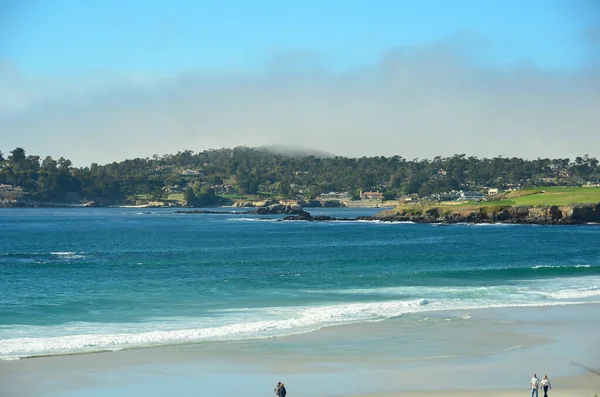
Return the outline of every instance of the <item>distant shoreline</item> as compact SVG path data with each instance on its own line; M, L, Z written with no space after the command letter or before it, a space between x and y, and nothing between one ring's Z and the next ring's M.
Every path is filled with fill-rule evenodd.
M600 203L573 204L565 205L472 205L468 206L412 205L397 204L393 209L390 201L385 208L382 201L375 206L370 202L361 207L357 202L352 207L339 204L333 205L322 205L318 208L381 208L380 212L372 216L362 216L351 218L320 215L313 215L295 202L276 203L264 202L244 207L245 201L233 206L202 207L198 209L162 202L151 202L147 204L103 206L90 202L85 204L42 203L26 206L4 206L4 208L108 208L149 209L154 208L173 209L175 213L191 214L229 213L233 214L286 215L281 221L312 221L321 222L344 221L377 221L451 224L462 223L485 224L495 223L506 224L563 225L600 224ZM223 211L224 208L247 209L244 211ZM318 206L312 203L308 208L314 208ZM215 208L209 211L205 208Z
M234 214L286 215L281 221L333 222L338 221L370 221L401 222L451 224L463 223L486 224L494 223L511 224L558 225L600 224L600 203L596 204L577 204L565 206L509 206L461 208L453 210L443 207L404 207L400 206L387 210L383 210L372 216L360 216L352 218L341 218L325 215L314 215L298 206L273 205L243 212L230 212ZM176 213L189 214L199 214L222 213L224 211L199 210L178 210Z

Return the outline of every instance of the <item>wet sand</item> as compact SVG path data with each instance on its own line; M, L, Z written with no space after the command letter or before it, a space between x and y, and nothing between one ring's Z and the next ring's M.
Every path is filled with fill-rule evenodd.
M229 393L251 397L270 396L276 381L285 381L289 397L331 396L394 397L429 396L435 394L450 396L529 396L528 383L533 373L548 374L553 386L549 397L571 396L592 397L600 392L600 371L600 349L600 305L586 304L564 306L486 309L466 311L421 313L387 321L326 328L312 333L271 339L157 347L115 352L49 357L0 362L0 395L4 397L81 396L210 396Z

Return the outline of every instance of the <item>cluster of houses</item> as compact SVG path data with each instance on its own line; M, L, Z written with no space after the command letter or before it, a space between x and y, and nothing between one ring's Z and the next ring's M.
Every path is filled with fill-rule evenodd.
M478 201L483 199L484 194L478 191L471 191L453 190L449 192L435 193L423 198L424 200L431 201ZM498 194L497 188L493 194Z
M218 184L211 187L214 189L215 194L236 194L237 192L234 186L227 184ZM165 187L164 190L167 193L180 193L184 191L187 186L181 186L177 184Z
M486 196L492 196L500 193L499 188L484 188L478 191L472 190L454 190L447 192L437 193L424 197L420 197L416 194L398 196L394 199L404 203L416 203L420 201L484 201ZM330 200L349 200L353 197L349 192L333 192L323 193L317 196L317 200L325 201ZM371 201L381 201L385 200L383 191L360 191L360 200ZM212 186L216 194L236 194L237 192L234 186L226 184L221 184ZM549 178L540 178L540 181L548 184L554 184L559 179L569 178L572 175L567 171L560 171L555 177ZM290 192L294 194L302 195L305 193L303 185L294 184L290 184ZM164 190L169 193L175 193L185 191L185 186L174 185L165 188ZM191 169L182 169L179 175L188 176L196 176L200 174L199 170ZM509 184L504 186L505 190L517 190L523 187L518 184ZM10 185L0 185L0 191L7 191L14 188ZM447 171L438 168L435 175L442 176L447 175ZM258 187L260 191L269 191L270 187L262 185ZM600 183L587 182L584 186L599 186ZM309 172L301 171L295 171L295 175L307 174ZM204 167L209 166L205 162ZM385 183L381 186L385 189Z
M18 202L17 198L23 194L23 188L18 186L14 186L9 184L0 184L0 207L12 206Z
M485 193L477 191L465 191L461 190L432 194L428 196L420 198L418 194L403 195L395 197L395 199L403 203L416 203L421 200L426 201L479 201L483 200L485 196L492 196L500 193L498 188L488 188ZM322 200L335 200L350 199L350 196L348 192L330 192L328 193L324 193L318 196L317 199ZM360 199L370 201L380 201L384 200L384 196L382 192L378 191L360 191Z
M498 188L488 188L485 194L479 191L461 190L432 194L429 196L421 198L416 194L396 196L394 199L404 203L416 203L420 201L480 201L487 195L494 195L499 193ZM318 194L317 199L322 201L333 200L349 200L353 196L348 192L333 192ZM360 200L369 201L381 201L385 200L383 191L364 191L360 190ZM212 186L216 194L233 194L237 193L235 187L225 184ZM304 194L304 187L296 184L290 184L290 192L301 195ZM200 174L199 170L189 169L181 169L180 174L186 176L196 176ZM182 192L186 186L173 185L164 189L169 193ZM447 175L446 171L442 169L437 169L436 174L440 176ZM268 186L261 185L258 190L265 191L269 190ZM294 175L308 174L304 171L295 171Z
M0 184L0 194L20 193L24 192L23 191L23 188L19 186L15 186L8 184Z
M351 195L347 192L331 192L327 193L320 194L317 198L320 200L339 200L350 199ZM383 200L384 198L383 193L378 191L372 192L374 191L364 191L366 192L360 191L360 200Z

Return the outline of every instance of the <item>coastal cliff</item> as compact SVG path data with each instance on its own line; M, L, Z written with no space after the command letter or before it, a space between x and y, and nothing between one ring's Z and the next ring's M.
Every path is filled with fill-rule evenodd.
M385 221L410 221L418 223L504 223L527 224L573 224L600 223L600 203L593 204L575 204L560 206L512 206L498 205L461 208L437 207L399 207L389 210L382 211L375 215L374 219Z

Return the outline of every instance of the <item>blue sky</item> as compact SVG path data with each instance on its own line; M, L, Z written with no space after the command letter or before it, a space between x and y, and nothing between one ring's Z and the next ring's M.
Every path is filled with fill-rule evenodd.
M103 71L154 73L170 73L188 70L215 72L263 72L273 57L290 52L303 51L319 54L320 66L336 70L345 70L375 63L386 51L450 39L461 43L475 62L509 65L519 62L529 62L543 68L562 69L578 66L590 56L585 32L600 21L593 11L600 11L593 1L580 0L474 1L413 1L391 0L369 1L346 0L264 1L113 1L3 0L4 12L0 56L27 72L35 74L64 74Z
M600 129L600 8L599 0L464 0L428 1L378 0L228 1L0 0L0 150L6 153L18 145L35 154L70 158L79 165L188 150L198 151L218 147L274 145L294 145L346 156L396 155L425 158L463 153L476 156L571 157L589 154L600 158L600 147L589 145Z

